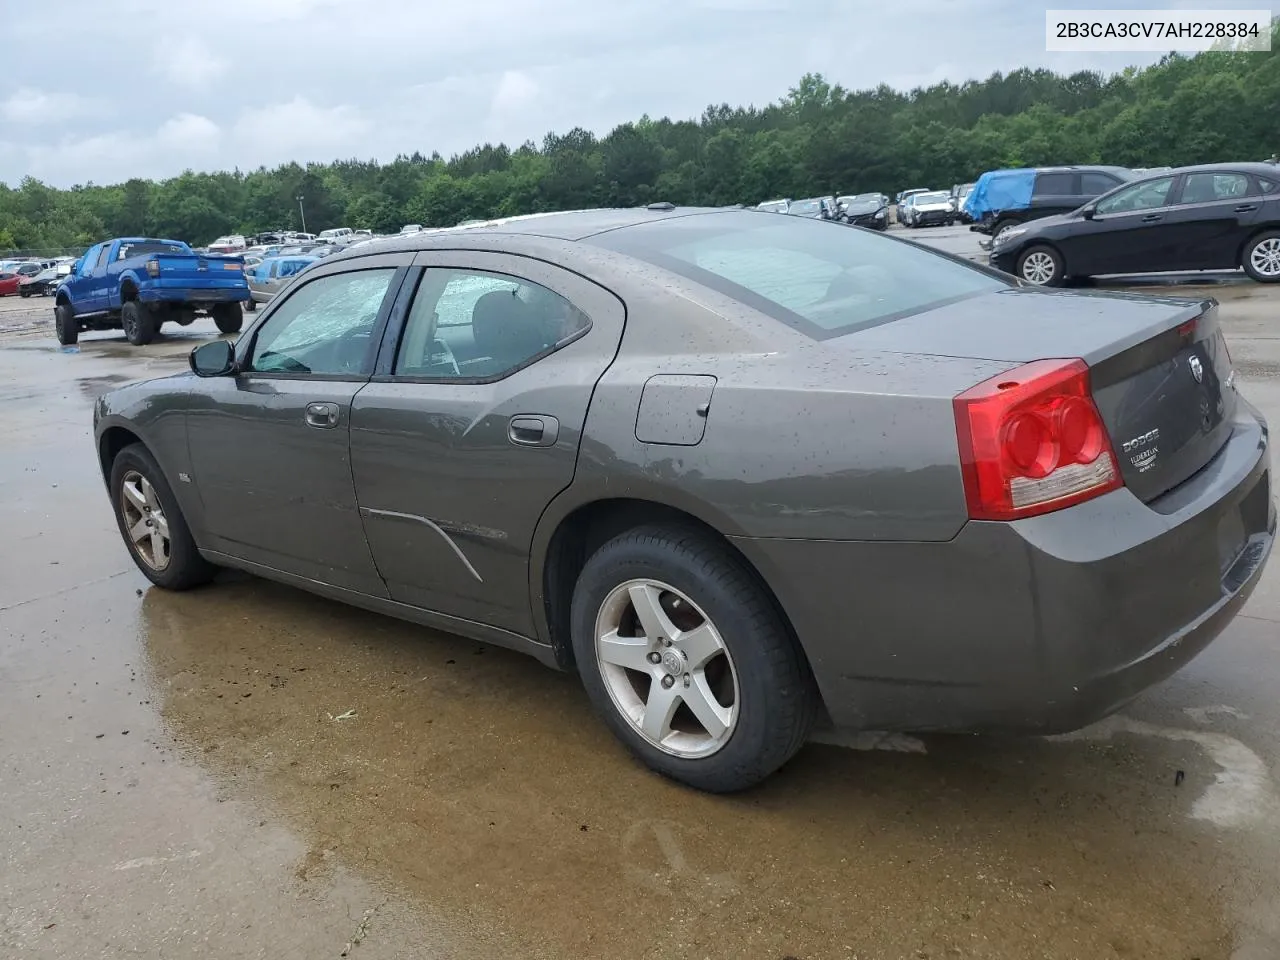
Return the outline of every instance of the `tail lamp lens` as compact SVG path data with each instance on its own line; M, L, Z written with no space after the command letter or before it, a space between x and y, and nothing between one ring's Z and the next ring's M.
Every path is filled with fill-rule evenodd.
M145 265L145 268L148 275L152 277L158 277L160 273L160 263L156 260L148 260Z
M1104 424L1090 391L1088 369L1082 359L1034 361L984 382L955 397L953 403L965 491L971 519L1008 520L1045 513L1087 500L1124 485Z

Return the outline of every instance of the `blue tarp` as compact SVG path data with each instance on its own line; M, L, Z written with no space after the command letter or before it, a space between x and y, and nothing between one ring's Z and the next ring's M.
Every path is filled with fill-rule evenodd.
M989 171L980 176L965 202L963 211L975 221L981 221L987 214L1012 209L1023 209L1028 208L1033 191L1036 173L1034 169L1024 168Z

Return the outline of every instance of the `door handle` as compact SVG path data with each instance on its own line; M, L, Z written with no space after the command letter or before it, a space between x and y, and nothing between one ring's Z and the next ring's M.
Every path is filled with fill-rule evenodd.
M1234 207L1234 212L1241 213L1256 211L1258 208L1256 204L1245 204Z
M338 424L340 413L338 404L331 402L310 402L306 404L304 415L307 425L318 428L332 428Z
M1141 217L1141 222L1146 223L1158 222L1162 220L1162 215L1156 214L1149 214Z
M555 417L543 415L516 415L509 420L508 437L513 444L525 446L553 446L558 439L559 423Z

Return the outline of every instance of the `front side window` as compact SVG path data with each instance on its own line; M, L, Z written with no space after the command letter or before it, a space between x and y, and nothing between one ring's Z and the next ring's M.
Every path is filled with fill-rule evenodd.
M743 213L715 213L655 221L601 234L588 241L677 273L742 302L816 339L836 336L966 298L1007 288L1011 283L917 245L818 221L789 218L761 218Z
M1246 175L1235 173L1193 173L1186 176L1180 201L1185 204L1204 203L1245 197L1249 191L1249 183Z
M1097 214L1121 214L1166 206L1175 177L1164 177L1158 179L1131 185L1116 191L1098 202L1096 208Z
M269 318L256 336L248 368L260 372L329 375L359 375L365 371L370 354L371 338L383 300L395 271L391 268L347 272L321 277L296 289Z
M466 379L491 379L507 375L556 349L588 327L590 320L564 298L539 284L500 274L458 269L427 269L416 293L393 369L394 375L419 378Z

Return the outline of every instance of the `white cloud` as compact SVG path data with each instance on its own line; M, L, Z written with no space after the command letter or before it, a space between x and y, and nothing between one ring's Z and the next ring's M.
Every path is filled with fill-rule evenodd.
M61 185L80 182L113 183L136 177L157 178L174 175L186 168L204 168L208 157L216 154L221 138L220 128L206 117L184 113L170 118L152 131L140 134L118 131L83 137L65 137L53 143L31 146L9 144L7 153L18 158L17 165L30 171L34 176Z
M13 123L36 125L55 124L89 114L94 108L94 101L76 94L64 93L48 93L29 87L21 87L0 103L0 118Z
M165 81L185 87L196 89L215 83L227 73L229 64L224 59L212 53L203 42L193 37L187 37L176 40L161 40L154 46L153 57L154 69Z
M339 156L362 155L366 152L359 145L368 134L372 125L351 106L319 107L300 95L289 101L246 110L235 123L233 135L243 154L255 156L255 164L275 164L291 161L330 160Z
M507 70L502 75L492 100L492 111L497 114L502 114L517 111L526 107L538 96L539 86L528 74L517 70Z
M820 72L848 89L870 88L883 81L903 87L943 78L959 83L1017 66L1112 70L1155 57L1045 53L1043 7L1016 0L894 0L891 18L872 0L472 0L457 4L413 0L220 0L212 17L206 7L167 0L114 0L114 16L91 18L90 0L63 0L69 15L93 19L93 29L59 33L58 56L50 56L48 24L38 16L6 20L1 72L10 84L0 90L0 181L14 183L28 173L59 185L179 174L184 167L217 170L354 156L390 161L397 153L457 153L487 140L512 145L579 125L600 134L638 116L696 118L708 103L764 104L781 97L805 72ZM1062 8L1098 6L1097 0L1054 0ZM146 45L138 46L138 23L145 23ZM1173 0L1125 0L1134 7ZM903 35L904 24L929 26Z

